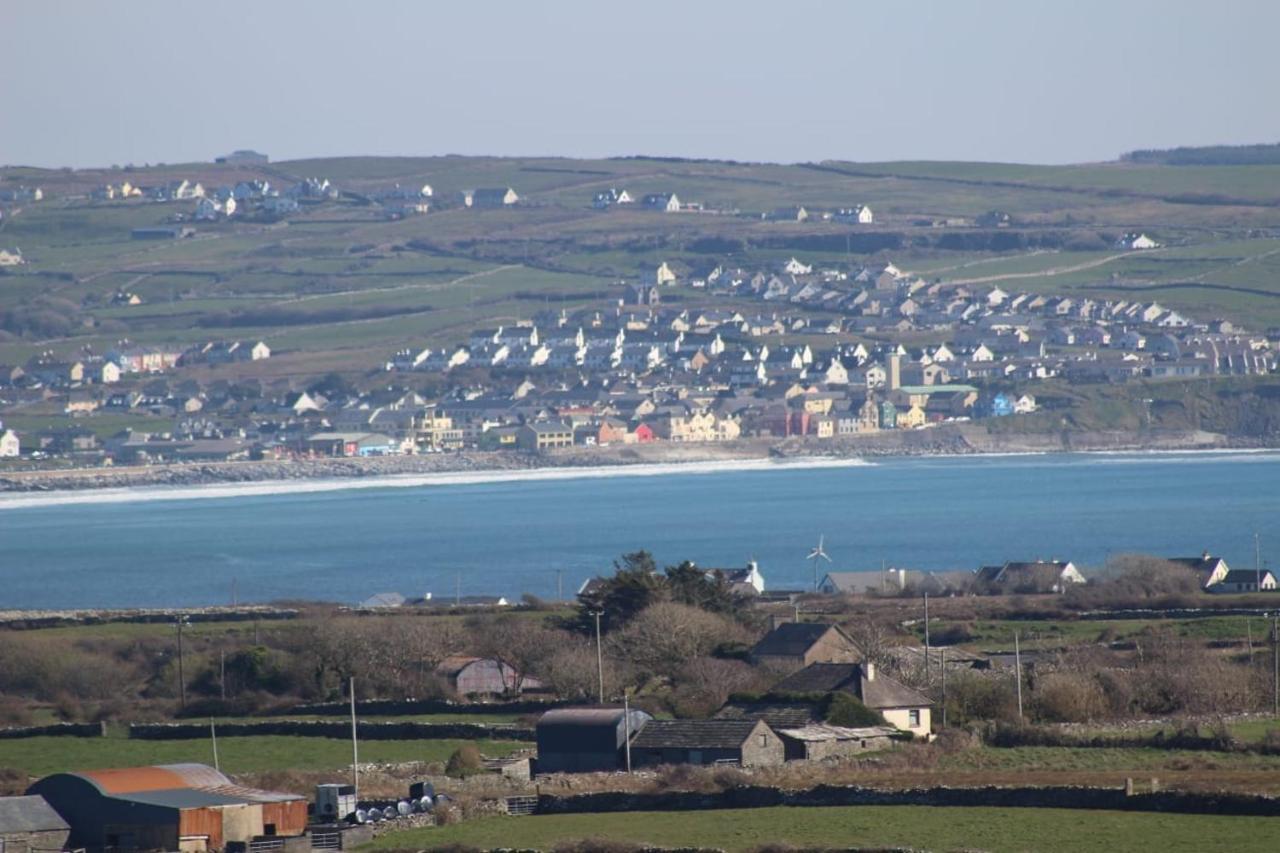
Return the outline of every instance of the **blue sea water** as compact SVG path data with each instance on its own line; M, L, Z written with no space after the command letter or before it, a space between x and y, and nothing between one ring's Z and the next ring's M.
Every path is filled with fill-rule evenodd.
M739 566L756 557L770 588L801 588L812 583L812 566L804 557L822 535L835 570L875 570L882 564L928 569L966 569L1011 559L1058 558L1093 567L1124 551L1190 556L1206 549L1241 567L1253 566L1255 531L1264 553L1280 560L1280 453L1209 453L900 458L854 467L798 468L437 485L208 498L58 504L0 509L0 609L198 605L240 602L306 598L354 603L380 591L452 597L457 583L462 593L555 596L558 571L566 596L623 552L646 548L663 564L690 558L702 566Z

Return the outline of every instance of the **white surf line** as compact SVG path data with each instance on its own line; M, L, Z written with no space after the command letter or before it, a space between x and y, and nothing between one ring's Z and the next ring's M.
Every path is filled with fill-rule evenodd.
M398 488L636 477L699 475L747 471L772 471L866 467L874 464L860 459L805 458L781 461L767 459L721 460L694 462L644 463L595 466L373 475L367 477L278 480L228 484L214 483L192 486L147 486L32 493L28 492L0 494L0 510L70 505L126 503L156 501L251 497L287 494L300 494L378 488Z

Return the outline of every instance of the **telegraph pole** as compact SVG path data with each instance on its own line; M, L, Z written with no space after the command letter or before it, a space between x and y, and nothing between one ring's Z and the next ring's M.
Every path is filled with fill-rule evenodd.
M1273 717L1280 718L1280 611L1273 615Z
M595 618L595 627L597 651L599 694L599 703L604 704L604 682L601 631L601 624L600 620L604 611L598 610L589 612Z
M930 634L929 625L928 596L927 591L923 593L924 611L924 649L925 653L924 668L925 683L928 684L930 673Z
M184 672L183 626L187 616L179 615L177 619L178 674L181 708L185 710L186 706L186 689Z
M1018 711L1018 716L1020 723L1023 719L1022 679L1021 671L1019 637L1018 632L1015 631L1015 665Z
M352 773L354 793L358 799L359 774L358 769L358 750L355 689L354 677L352 676L349 681L350 715L353 756Z
M940 663L941 669L942 718L942 727L946 729L947 721L947 691L945 653L945 646L941 651L941 659Z
M628 774L632 772L631 753L631 736L629 712L629 696L627 691L624 687L623 695L624 703L624 725L625 747L625 767Z
M1254 537L1255 541L1255 570L1258 592L1262 592L1262 567L1260 553L1260 543L1259 534L1255 531Z
M218 753L216 731L215 724L213 718L210 718L210 725L212 745L213 758L215 770L220 770L220 766Z

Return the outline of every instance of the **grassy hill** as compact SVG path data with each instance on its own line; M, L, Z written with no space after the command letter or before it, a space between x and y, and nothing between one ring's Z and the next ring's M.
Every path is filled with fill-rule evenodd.
M4 207L0 247L21 248L29 263L0 275L0 363L16 363L45 348L70 355L85 345L101 351L123 337L142 342L186 342L219 337L265 338L282 358L251 368L266 377L291 377L332 370L368 371L402 346L458 340L471 328L529 316L543 307L607 306L610 286L666 259L705 268L723 260L748 266L798 256L825 262L887 260L931 276L989 282L1024 290L1150 297L1199 317L1226 316L1256 329L1280 322L1280 166L1172 166L1133 163L1051 167L985 163L759 164L646 158L592 159L453 157L340 158L286 162L257 167L189 163L123 170L0 169L0 187L42 186L46 200ZM131 241L131 228L164 224L193 209L192 202L90 201L92 188L126 179L146 187L182 177L213 187L257 177L283 187L307 176L330 178L344 193L337 202L306 206L286 223L202 222L193 240ZM613 185L637 195L668 190L717 212L666 214L634 209L592 210L591 195ZM425 216L387 221L366 194L393 183L434 185L438 209ZM759 214L791 204L826 210L860 203L872 205L877 224L853 227L814 219L804 223L764 221ZM452 201L462 189L510 185L526 203L516 210L481 211L462 208ZM1137 229L1157 236L1168 248L1124 254L1111 248L1115 236ZM987 230L968 223L991 209L1010 213L1013 227ZM143 305L112 305L112 296L123 289L140 295ZM700 305L703 295L676 291L672 297Z

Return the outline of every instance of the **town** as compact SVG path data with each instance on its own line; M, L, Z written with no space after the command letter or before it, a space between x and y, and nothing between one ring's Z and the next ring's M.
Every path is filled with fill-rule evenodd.
M745 268L726 258L698 268L673 259L622 278L586 307L546 309L444 342L389 352L383 370L264 382L243 369L273 357L271 340L195 339L169 345L120 340L106 351L51 349L0 369L0 457L122 464L405 455L464 450L551 452L570 447L802 438L815 442L1013 416L1069 406L1060 389L1148 381L1262 376L1277 368L1273 332L1248 331L1225 319L1197 318L1151 301L1044 294L902 269L890 261L810 262L796 255L772 264ZM437 210L430 184L341 190L327 179L310 178L279 191L264 179L213 188L185 179L145 188L126 181L89 192L91 204L189 204L175 225L134 228L133 239L192 237L196 231L181 222L287 220L298 212L357 202L392 220ZM786 208L761 214L709 209L668 192L635 198L626 189L612 188L581 199L605 218L622 206L671 215L748 217L773 222L827 221L859 229L876 221L865 203L829 210ZM445 210L537 210L537 200L508 187L459 191ZM1140 254L1162 245L1144 233L1120 236L1115 250ZM42 188L19 187L4 192L10 204L50 204ZM142 415L163 429L104 430L111 417ZM126 308L144 304L140 295L122 288L109 303ZM38 264L15 249L0 257L11 270ZM1010 214L992 211L979 218L984 227L1009 228ZM262 164L266 156L241 150L219 162ZM1153 427L1151 400L1138 394L1135 405L1145 404L1140 427Z

